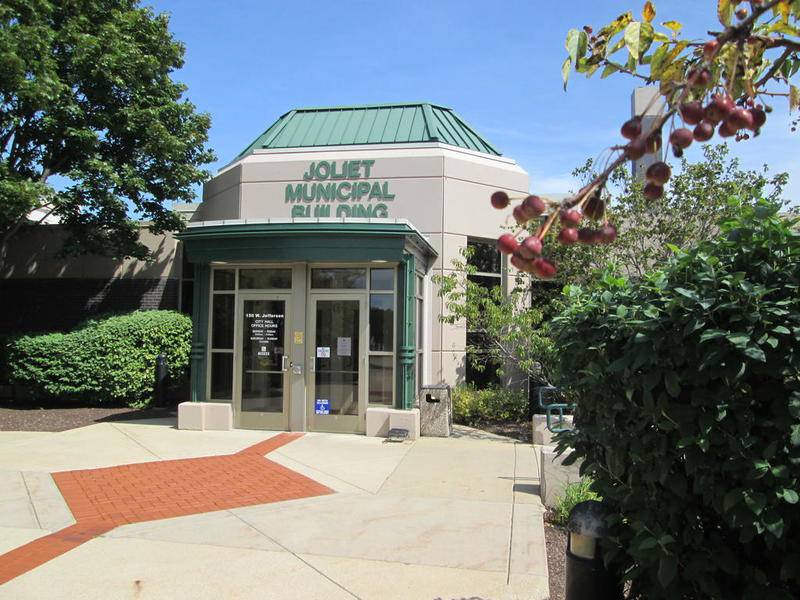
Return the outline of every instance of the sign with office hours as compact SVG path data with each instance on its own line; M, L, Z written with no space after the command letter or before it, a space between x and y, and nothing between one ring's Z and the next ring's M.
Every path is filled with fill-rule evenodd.
M280 310L274 310L282 308L282 303L270 303L274 305L262 308L272 308L273 310L249 311L244 312L244 340L246 368L272 369L277 368L284 352L285 314ZM259 303L254 302L251 308L256 308Z
M352 346L350 337L337 337L337 355L341 357L351 357L351 348Z

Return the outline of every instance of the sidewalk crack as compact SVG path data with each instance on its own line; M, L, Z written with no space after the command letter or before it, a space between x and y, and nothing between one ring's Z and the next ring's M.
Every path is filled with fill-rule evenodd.
M109 423L110 426L120 433L128 438L147 452L155 457L160 460L164 460L163 458L148 448L138 440L123 430L118 427L113 423Z
M359 596L304 559L284 545L239 515L231 511L227 512L258 533L290 554L323 577L357 600L362 600Z
M25 477L24 472L20 471L20 475L24 484L29 501L35 517L38 528L42 530L42 527L38 513L26 478Z

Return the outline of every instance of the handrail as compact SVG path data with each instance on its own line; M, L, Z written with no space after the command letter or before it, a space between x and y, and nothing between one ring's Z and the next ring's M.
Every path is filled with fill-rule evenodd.
M566 426L566 422L564 418L564 410L574 410L575 404L559 403L552 403L546 404L544 401L544 392L557 392L559 388L552 386L539 386L537 394L539 407L545 410L546 420L546 427L552 433L558 433L572 429ZM553 411L558 411L558 420L554 428L552 421Z

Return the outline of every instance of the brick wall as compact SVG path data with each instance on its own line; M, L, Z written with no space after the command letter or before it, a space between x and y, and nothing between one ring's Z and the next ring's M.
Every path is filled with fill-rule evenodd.
M126 278L104 279L76 278L42 279L0 279L0 335L18 332L66 331L88 318L110 312L126 312L138 309L178 309L179 285L178 279L164 277L160 278Z

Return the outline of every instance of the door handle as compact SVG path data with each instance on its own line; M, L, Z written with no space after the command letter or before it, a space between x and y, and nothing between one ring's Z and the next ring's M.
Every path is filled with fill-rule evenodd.
M282 357L282 371L286 373L289 369L289 356L284 354Z
M315 359L314 357L310 357L309 360L310 369L308 369L312 372L315 372L316 370L316 364Z

